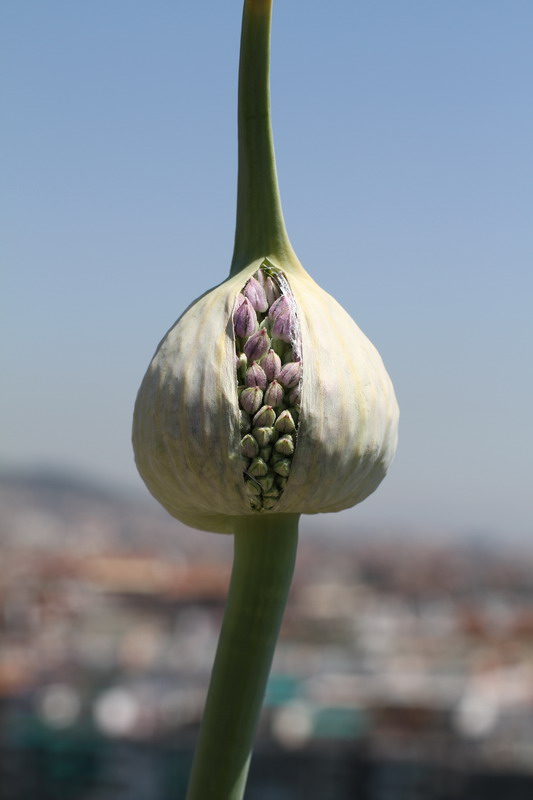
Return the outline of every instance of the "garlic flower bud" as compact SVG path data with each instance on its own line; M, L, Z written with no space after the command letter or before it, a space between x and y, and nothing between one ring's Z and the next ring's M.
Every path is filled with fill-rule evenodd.
M245 0L239 78L239 169L235 246L230 277L189 306L160 344L140 387L134 411L133 442L137 467L149 490L173 516L194 527L217 532L234 532L236 519L245 515L320 513L350 508L374 491L385 475L396 448L398 411L392 385L377 351L339 304L313 281L297 259L288 238L281 209L271 131L268 79L271 0Z
M193 527L219 532L233 531L233 517L256 513L316 513L342 510L360 502L378 487L393 457L396 445L398 411L392 385L377 351L339 304L316 284L299 264L288 268L270 258L256 261L196 301L182 316L160 344L140 388L135 408L133 438L137 467L150 491L172 515ZM269 305L259 280L273 282L279 296ZM247 302L253 307L256 320L241 312ZM272 335L279 318L284 339ZM282 365L282 352L290 350L293 360ZM244 386L236 364L245 372ZM258 480L268 478L266 491Z

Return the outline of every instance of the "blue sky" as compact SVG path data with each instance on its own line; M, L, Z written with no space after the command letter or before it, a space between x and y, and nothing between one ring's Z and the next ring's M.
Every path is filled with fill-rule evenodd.
M532 281L533 4L527 0L470 0L379 2L275 0L272 55L273 121L284 214L292 242L304 266L323 287L339 299L379 349L395 383L402 412L400 447L390 475L375 495L359 507L320 524L409 528L525 539L533 530L531 494L533 434ZM232 251L236 192L236 88L241 0L207 0L202 3L26 0L0 6L0 45L3 121L0 131L2 186L1 214L3 391L1 463L7 466L49 465L78 471L142 491L129 444L131 412L137 388L158 340L191 300L227 275Z

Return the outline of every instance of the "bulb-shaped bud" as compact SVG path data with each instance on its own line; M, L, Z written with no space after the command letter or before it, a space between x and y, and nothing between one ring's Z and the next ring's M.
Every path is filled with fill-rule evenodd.
M258 361L268 352L270 345L270 340L266 329L262 328L248 338L244 347L244 353L250 361Z
M251 386L244 389L240 395L240 403L243 410L249 414L255 414L262 405L263 397L263 391L257 386Z
M272 407L268 405L265 405L254 415L252 423L253 427L272 427L276 419L276 413Z
M191 305L161 341L139 390L134 415L133 438L137 466L149 489L171 514L192 526L220 532L234 532L236 518L244 515L318 513L349 508L372 493L384 477L396 447L398 411L392 385L376 350L340 305L314 282L299 262L288 239L281 211L271 134L268 83L270 1L245 0L239 93L239 169L236 238L230 277Z
M264 312L268 310L269 305L266 296L264 287L253 275L248 281L243 291L244 296L249 300L256 312Z
M230 532L234 516L253 513L314 513L340 510L361 501L379 485L393 456L396 442L397 408L391 384L377 352L341 307L315 284L300 265L289 264L287 270L263 258L198 300L180 319L160 345L140 389L135 411L134 442L138 466L149 488L170 512L192 526ZM253 309L254 319L249 319L250 298L244 294L245 286L264 287L268 280L277 288L268 294L272 302L264 312ZM261 322L279 318L288 313L292 318L289 342L270 337ZM277 495L266 496L275 483ZM245 363L245 387L240 386ZM282 364L285 353L291 359Z
M276 380L281 370L281 360L278 354L271 348L261 361L261 365L269 382Z
M273 380L268 386L264 395L264 400L265 404L275 407L279 406L283 403L284 397L284 388L277 380Z
M252 436L250 434L246 434L241 441L241 454L246 458L251 459L255 457L259 454L259 446L256 439Z
M264 287L265 295L267 300L268 308L272 306L276 299L280 298L280 289L271 277L267 277L264 282Z
M262 367L257 362L253 362L246 372L245 382L247 387L258 387L264 391L267 387L267 377Z
M281 433L293 433L296 429L295 421L293 416L289 410L285 409L278 417L275 423L275 430Z
M283 366L278 376L278 381L287 389L296 387L299 383L301 376L302 366L300 362L289 362Z
M267 448L270 443L275 440L276 436L276 430L272 427L253 427L252 433L261 448Z
M246 297L239 295L236 304L234 315L235 334L240 337L248 337L257 329L257 320L255 312L250 300Z

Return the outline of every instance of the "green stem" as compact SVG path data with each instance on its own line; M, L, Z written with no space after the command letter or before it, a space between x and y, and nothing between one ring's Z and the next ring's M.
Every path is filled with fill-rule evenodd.
M299 515L267 514L236 519L234 561L228 597L187 795L187 800L239 800L243 797L255 733L294 568L297 545Z
M271 124L269 78L270 48L270 32L272 0L245 0L242 25L239 78L238 111L238 134L239 138L237 215L234 251L230 274L235 274L252 261L267 256L272 256L282 261L291 261L296 258L287 235L280 201Z

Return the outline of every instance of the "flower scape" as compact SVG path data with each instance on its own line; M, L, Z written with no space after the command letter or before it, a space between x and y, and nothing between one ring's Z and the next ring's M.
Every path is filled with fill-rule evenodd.
M268 76L272 0L244 0L238 101L239 157L235 243L229 277L192 303L162 339L143 379L135 405L132 437L137 467L150 492L170 514L193 528L234 535L234 560L226 607L187 793L187 800L242 800L259 715L296 560L299 515L341 511L362 501L380 485L394 456L397 439L398 409L393 387L378 352L339 303L311 278L299 261L289 241L282 214L271 131Z

